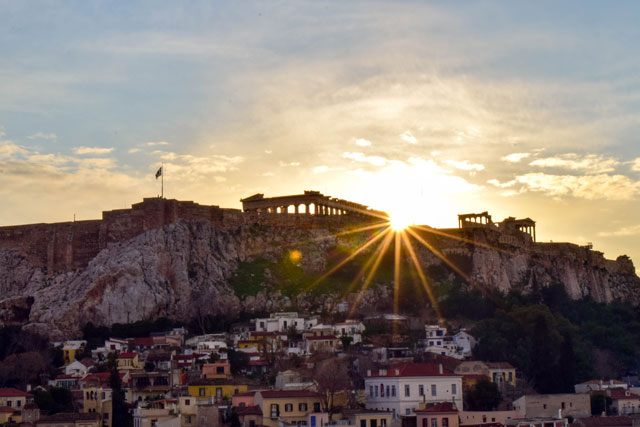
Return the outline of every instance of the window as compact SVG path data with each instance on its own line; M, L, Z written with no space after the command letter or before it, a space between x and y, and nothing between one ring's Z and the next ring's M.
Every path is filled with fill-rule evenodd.
M436 396L437 394L437 389L435 384L431 385L431 394L432 396Z
M186 399L185 401L185 405L188 406L190 405L190 399Z
M377 427L377 420L375 419L371 419L370 422L370 427Z
M547 407L547 405L545 404L543 404L543 409L546 409Z
M367 427L367 423L365 419L362 419L360 422L360 427Z
M424 385L419 385L419 396L424 396Z
M22 407L21 406L21 403L23 403L19 400L17 401L16 402L18 408Z
M249 427L255 427L255 422L254 420L250 420L249 425Z
M287 403L289 404L285 404L285 412L292 412L293 410L293 404Z
M483 415L482 420L483 423L485 423L487 419L486 415Z
M404 388L405 388L405 397L409 397L410 395L410 385L406 384Z
M431 421L431 427L438 427L438 425L437 418L432 418Z
M423 418L422 423L422 427L429 427L428 423L429 419L427 418Z
M271 418L277 418L279 415L279 405L277 404L271 404L270 409L271 414Z
M373 397L374 395L373 386L370 385L369 388L369 393L370 397Z
M10 400L7 401L7 406L10 407L12 407L12 401Z
M216 373L219 374L224 374L224 366L220 366L216 367Z
M375 389L375 397L378 397L379 396L378 387L374 387Z
M386 387L386 393L387 397L390 397L391 395L390 391L390 387L388 384Z
M405 415L409 415L411 414L411 410L410 408L406 408L405 413Z
M458 394L457 393L457 391L456 384L452 384L451 387L451 391L452 395Z
M561 402L561 408L564 409L565 409L565 402Z
M383 397L384 397L384 385L382 384L380 384L380 396Z
M109 413L103 413L103 418L104 420L108 420L109 418Z
M509 382L512 382L513 377L513 373L511 372L509 372L508 377Z
M391 395L392 397L396 397L396 389L395 385L392 385L391 388Z
M314 412L320 412L320 403L318 402L314 402Z
M260 328L263 329L264 329L265 325L265 324L262 320L260 323Z
M386 427L387 425L386 419L384 418L383 418L379 421L381 421L381 427Z
M299 411L307 411L307 404L305 403L299 403Z
M442 427L449 427L449 425L448 418L446 417L442 419Z
M206 392L205 388L201 387L200 389L199 387L199 396L205 396Z

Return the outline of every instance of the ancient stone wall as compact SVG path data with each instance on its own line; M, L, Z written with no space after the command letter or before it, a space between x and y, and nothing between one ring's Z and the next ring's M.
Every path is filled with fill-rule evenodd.
M121 209L103 212L101 220L80 221L48 224L36 224L4 227L0 227L0 248L11 248L18 249L25 254L34 265L50 273L68 271L84 267L103 249L129 240L148 230L157 229L176 222L181 219L191 221L206 221L219 228L227 230L258 223L270 226L306 228L320 228L343 227L364 221L362 217L346 216L321 216L286 214L258 214L254 212L245 212L235 209L223 209L217 206L202 205L189 201L170 200L158 198L145 198L142 202L135 204L129 209Z

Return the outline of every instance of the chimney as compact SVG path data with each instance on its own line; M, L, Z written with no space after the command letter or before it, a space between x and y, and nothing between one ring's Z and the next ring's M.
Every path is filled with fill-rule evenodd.
M440 363L438 367L439 369L439 374L442 375L443 373L443 365L441 364Z
M398 376L400 375L399 369L395 369L395 375Z
M367 377L370 377L371 375L371 371L369 368L366 373Z

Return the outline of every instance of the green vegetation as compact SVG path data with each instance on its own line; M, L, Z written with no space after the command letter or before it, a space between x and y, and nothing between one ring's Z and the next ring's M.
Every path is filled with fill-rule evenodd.
M37 390L35 393L35 402L43 413L50 415L61 412L73 412L73 397L71 391L64 388L51 387L47 390Z
M497 384L492 382L487 379L482 379L475 384L470 390L465 393L464 398L464 404L465 410L474 411L491 411L496 409L502 400L501 392L500 394Z
M144 320L131 323L114 323L110 328L104 326L96 327L92 322L88 322L83 328L83 339L88 341L86 350L94 349L104 344L104 340L112 337L125 338L146 337L155 332L162 332L170 330L175 327L179 327L183 324L171 320L167 318L159 318L154 321Z
M540 393L572 392L574 384L596 377L608 377L607 372L598 372L598 355L604 353L619 364L614 367L608 364L610 376L614 377L638 371L637 358L640 345L640 313L628 303L618 302L610 304L597 303L590 296L576 301L569 298L563 285L558 284L526 293L515 290L505 294L498 291L482 292L468 286L454 286L446 284L437 289L441 299L440 308L446 319L463 318L478 321L471 333L479 340L474 352L474 358L491 362L506 361L518 368Z

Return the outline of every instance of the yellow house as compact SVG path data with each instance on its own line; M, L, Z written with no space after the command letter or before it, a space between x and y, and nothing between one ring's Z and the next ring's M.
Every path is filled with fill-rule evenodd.
M63 356L64 366L71 364L75 359L78 352L86 346L86 341L82 340L72 340L70 341L65 341L63 345Z
M234 381L222 379L200 379L190 383L188 387L188 394L200 400L209 400L213 398L217 403L223 400L229 400L234 394L245 392L249 389L246 384L233 384Z
M112 391L110 387L96 386L98 387L89 387L82 389L83 397L83 406L82 413L98 413L103 424L103 427L111 427L112 423Z
M128 352L126 353L121 353L118 357L117 362L118 366L118 370L122 370L141 369L143 366L139 361L138 353Z
M12 422L17 423L22 422L21 413L19 409L12 408L5 406L0 406L0 425L5 425L3 424Z
M490 362L484 362L488 369L488 375L491 381L499 385L505 384L509 384L516 387L516 368L506 362L498 362L494 363Z
M349 421L349 425L357 427L386 427L391 426L392 411L382 411L370 409L354 409L352 410L342 410L342 418Z
M297 424L306 423L308 414L315 412L320 412L321 406L320 394L306 390L267 390L257 392L254 398L255 404L261 407L263 415L263 425L270 427L277 427L280 421L290 424Z

